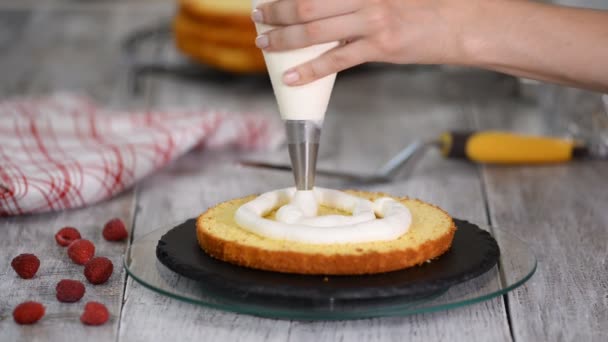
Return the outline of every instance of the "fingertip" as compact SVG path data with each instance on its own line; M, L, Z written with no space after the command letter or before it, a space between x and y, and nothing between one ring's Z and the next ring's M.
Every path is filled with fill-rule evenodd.
M264 21L264 16L263 11L259 8L257 8L253 10L251 14L251 18L254 22L259 23L263 23Z
M255 44L258 48L263 49L264 49L268 48L270 43L269 41L269 37L265 34L260 34L262 35L258 35L255 40Z
M288 85L296 85L297 83L301 78L300 74L297 70L293 69L286 71L283 76L283 82Z

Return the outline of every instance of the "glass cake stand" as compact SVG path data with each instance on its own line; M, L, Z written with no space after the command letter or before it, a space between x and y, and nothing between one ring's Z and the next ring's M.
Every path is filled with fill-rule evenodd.
M204 282L190 279L173 272L156 259L156 249L159 239L179 223L175 223L156 230L134 241L127 252L124 265L129 275L144 286L154 291L172 298L202 306L232 312L272 318L307 320L334 320L357 319L387 316L402 316L450 309L482 302L505 294L524 284L535 272L537 265L535 256L525 243L518 238L504 230L484 226L480 228L490 232L500 247L499 263L484 274L454 286L420 297L394 296L386 298L348 299L327 298L322 300L284 297L271 297L232 291L220 288L207 286Z

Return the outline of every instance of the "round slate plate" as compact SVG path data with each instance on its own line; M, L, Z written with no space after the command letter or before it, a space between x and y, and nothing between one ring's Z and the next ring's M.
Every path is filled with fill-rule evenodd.
M410 296L414 298L422 298L442 293L452 286L481 275L496 265L500 253L498 245L490 234L470 222L454 219L457 228L451 249L437 259L419 266L403 270L373 275L353 276L318 276L289 274L257 270L238 266L212 258L199 247L196 236L195 219L190 219L167 232L159 241L156 250L157 259L172 271L191 279L197 280L203 285L223 292L230 291L242 297L252 296L283 297L317 300L336 299L348 300L400 296Z

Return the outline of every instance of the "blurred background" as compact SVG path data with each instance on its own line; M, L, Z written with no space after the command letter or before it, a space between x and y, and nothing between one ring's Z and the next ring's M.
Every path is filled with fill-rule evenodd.
M0 96L4 97L45 94L59 91L80 92L92 97L105 105L123 108L144 106L157 108L181 106L188 108L212 107L245 112L277 112L261 53L254 45L255 29L250 20L250 0L89 0L85 1L65 0L5 0L0 3ZM440 107L452 107L455 114L453 122L429 123L438 127L427 132L416 131L416 135L435 136L439 130L477 127L480 113L473 113L463 105L472 101L510 101L517 97L517 103L510 103L508 111L496 126L523 132L573 137L597 141L606 140L606 118L600 94L576 89L550 85L491 72L446 66L396 66L367 64L344 72L339 76L330 106L327 125L331 127L341 115L332 113L347 113L352 120L369 120L369 115L385 115L386 121L369 122L369 126L379 130L403 129L409 120L431 120L432 112ZM608 8L608 0L555 0L561 4L597 8ZM386 160L406 144L404 142L375 155L375 166ZM330 144L341 144L343 133L323 137ZM326 148L322 148L321 160L331 152ZM421 103L435 103L437 108L433 109ZM363 139L375 140L374 135ZM492 124L483 124L487 128L492 128Z

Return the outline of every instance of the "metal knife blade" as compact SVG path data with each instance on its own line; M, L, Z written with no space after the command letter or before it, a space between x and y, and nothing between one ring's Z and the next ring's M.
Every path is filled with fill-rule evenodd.
M381 183L390 181L390 179L386 177L374 175L369 175L357 174L343 171L327 170L321 169L317 169L315 174L336 178L340 178L348 181L366 183L372 182L376 182ZM238 164L245 166L250 167L267 169L285 171L290 171L292 170L290 165L279 164L269 163L261 161L257 161L241 160Z

